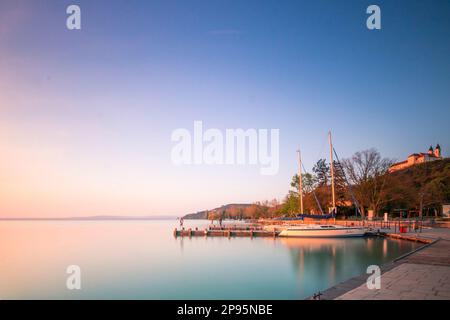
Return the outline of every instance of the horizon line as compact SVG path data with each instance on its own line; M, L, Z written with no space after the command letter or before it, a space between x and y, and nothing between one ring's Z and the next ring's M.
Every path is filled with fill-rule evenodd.
M112 216L106 215L98 215L94 216L90 216L70 217L0 217L0 221L45 221L89 221L93 221L98 220L96 221L107 220L154 220L173 219L177 219L178 217L174 215L165 215L143 216L130 216L110 215Z

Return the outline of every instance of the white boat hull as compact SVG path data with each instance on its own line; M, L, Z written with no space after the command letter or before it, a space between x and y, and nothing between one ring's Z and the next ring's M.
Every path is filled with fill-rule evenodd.
M292 227L282 230L279 236L282 237L328 237L332 238L349 237L361 237L365 235L366 231L364 228L356 227L349 227L329 225L324 226L320 225L316 226L306 226Z

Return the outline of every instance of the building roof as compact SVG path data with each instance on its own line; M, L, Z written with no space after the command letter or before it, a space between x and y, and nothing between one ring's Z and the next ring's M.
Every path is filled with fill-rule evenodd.
M398 162L392 164L391 167L395 166L400 164L407 163L407 160L402 161Z
M408 158L414 156L420 157L422 156L437 157L433 154L425 153L414 153L410 155L409 154Z

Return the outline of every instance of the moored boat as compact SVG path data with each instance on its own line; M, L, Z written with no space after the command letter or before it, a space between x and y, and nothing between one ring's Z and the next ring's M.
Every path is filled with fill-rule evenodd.
M365 227L351 227L332 224L305 224L301 225L288 227L282 230L279 235L281 237L331 237L335 238L346 237L360 237L365 235L367 231ZM331 132L329 132L330 156L331 185L332 203L332 207L329 214L324 214L319 202L313 190L313 193L321 213L320 215L303 214L303 198L302 175L302 167L300 151L298 151L299 171L299 187L300 213L294 219L301 219L303 222L305 218L318 220L329 219L335 219L337 211L335 194L334 177L334 168L333 153L334 151L332 143Z
M302 225L293 227L289 227L281 231L279 235L281 237L334 237L332 238L341 237L359 237L364 236L366 232L366 228L356 227L351 227L336 225L313 225L310 224L306 225Z

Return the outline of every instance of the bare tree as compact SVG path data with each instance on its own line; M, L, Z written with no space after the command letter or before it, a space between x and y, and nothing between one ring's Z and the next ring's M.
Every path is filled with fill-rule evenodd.
M356 152L351 158L342 160L342 164L350 183L353 185L355 196L359 203L361 214L365 216L365 207L374 210L375 214L383 203L387 201L386 192L386 185L389 175L386 174L388 169L393 162L391 159L383 158L377 150L372 148L364 151Z

